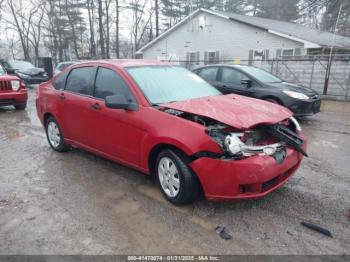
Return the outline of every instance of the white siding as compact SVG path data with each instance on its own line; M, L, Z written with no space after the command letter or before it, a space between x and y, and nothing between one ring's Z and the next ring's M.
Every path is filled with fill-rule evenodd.
M203 12L199 12L192 20L180 26L175 30L156 42L145 50L144 49L143 56L146 59L156 59L162 56L167 56L174 54L181 60L186 60L186 53L200 51L200 60L204 60L204 51L220 51L220 59L236 59L247 60L249 57L249 49L269 49L269 58L275 57L277 49L299 48L303 48L303 44L299 42L275 35L263 30L241 23L223 18ZM206 26L201 30L198 22L200 16L204 17Z

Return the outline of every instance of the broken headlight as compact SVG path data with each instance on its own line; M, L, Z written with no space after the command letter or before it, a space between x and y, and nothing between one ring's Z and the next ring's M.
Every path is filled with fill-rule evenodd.
M224 146L225 146L225 150L229 155L234 156L242 156L265 155L273 155L278 151L285 147L285 143L281 142L265 145L248 145L242 141L242 139L241 138L245 135L242 133L231 133L225 137Z

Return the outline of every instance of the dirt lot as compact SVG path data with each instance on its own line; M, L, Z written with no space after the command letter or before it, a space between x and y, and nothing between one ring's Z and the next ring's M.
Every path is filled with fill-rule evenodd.
M151 179L135 171L76 149L64 154L56 153L49 148L44 132L36 116L34 105L34 91L31 89L29 105L26 111L15 111L10 108L0 110L0 254L223 254L350 254L350 103L328 102L323 103L323 112L301 122L309 140L309 158L305 159L299 171L284 187L261 200L253 201L219 203L201 200L190 206L179 208L173 206L165 201ZM335 237L330 238L300 226L300 221L311 221L328 228ZM226 226L233 236L232 240L224 241L213 231L217 225Z

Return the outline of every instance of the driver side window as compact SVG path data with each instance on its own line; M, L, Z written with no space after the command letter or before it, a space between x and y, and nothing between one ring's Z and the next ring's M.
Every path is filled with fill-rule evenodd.
M249 78L242 73L234 69L225 67L221 69L223 70L222 71L221 82L225 83L229 83L237 85L241 85L241 80Z
M96 78L95 84L94 97L99 98L104 100L107 96L120 95L124 95L128 102L135 102L135 100L131 92L126 84L122 78L114 71L110 69L99 67Z

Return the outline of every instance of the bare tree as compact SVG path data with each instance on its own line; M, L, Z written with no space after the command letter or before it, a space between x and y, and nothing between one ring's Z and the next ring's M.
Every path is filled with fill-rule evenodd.
M33 0L30 2L34 5L32 6L38 5L39 7L36 13L36 21L30 24L30 36L29 40L34 50L35 56L37 59L40 55L39 54L39 46L41 42L42 30L42 22L44 18L45 12L45 10L43 6L39 6L38 3L34 2L34 0Z
M7 0L7 6L12 19L6 20L9 28L17 32L21 45L23 51L23 55L25 60L30 60L30 37L31 25L33 21L33 18L38 11L39 7L33 5L28 12L27 8L29 7L23 5L23 1L21 0L15 2L14 0Z
M119 40L120 42L119 37L119 10L120 12L119 0L115 0L115 4L116 8L115 13L116 11L116 25L115 23L116 31L116 41L115 45L116 57L119 58L120 58L120 47Z
M99 34L100 40L99 38L100 43L101 53L102 58L106 58L105 45L104 37L103 26L103 11L102 0L97 0L98 2L98 12L99 30Z
M87 6L89 22L90 38L90 56L95 57L96 57L96 48L95 35L94 22L95 18L94 9L95 9L94 2L93 0L87 0Z
M140 47L142 42L145 41L145 37L147 32L147 30L152 30L149 26L151 21L154 9L152 7L150 10L146 10L147 5L147 1L137 0L131 0L129 4L129 7L133 14L132 16L131 33L132 38L134 46L134 52L136 52L139 48Z

